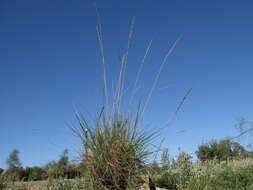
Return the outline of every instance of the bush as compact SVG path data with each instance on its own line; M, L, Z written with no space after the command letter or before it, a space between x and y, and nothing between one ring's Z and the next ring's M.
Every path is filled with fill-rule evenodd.
M33 168L28 168L29 170L28 180L31 181L35 181L42 180L43 178L43 176L45 172L42 168L38 167L31 167Z

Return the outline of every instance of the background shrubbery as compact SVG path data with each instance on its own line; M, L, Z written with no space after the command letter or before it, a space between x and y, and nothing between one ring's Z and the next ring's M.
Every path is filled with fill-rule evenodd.
M167 188L173 190L201 190L205 189L209 190L248 190L253 189L253 159L248 158L248 159L239 160L221 161L215 160L204 162L197 162L187 161L171 166L167 169L162 171L155 180L156 186Z
M225 139L218 141L213 141L200 145L196 153L199 159L194 161L191 160L191 156L184 152L181 152L177 158L164 162L164 155L163 157L159 171L154 176L154 180L157 186L167 188L173 190L211 190L249 190L253 189L253 163L252 152L248 151L240 144L227 139Z
M202 161L213 160L215 159L219 161L223 161L229 159L242 159L250 157L253 158L253 156L252 152L248 151L241 145L237 142L234 142L228 139L224 139L220 141L216 141L214 140L209 142L201 145L198 147L198 151L196 151L196 154L199 160Z
M67 150L64 150L63 154L60 157L58 161L52 161L48 162L45 166L39 167L38 166L32 167L28 167L24 168L21 166L21 162L19 160L19 151L15 149L15 150L12 151L7 159L7 169L5 170L0 170L0 175L3 182L3 178L4 179L8 181L37 181L51 179L60 179L58 178L72 179L77 177L81 177L81 169L80 164L74 164L69 162L69 159L67 154Z

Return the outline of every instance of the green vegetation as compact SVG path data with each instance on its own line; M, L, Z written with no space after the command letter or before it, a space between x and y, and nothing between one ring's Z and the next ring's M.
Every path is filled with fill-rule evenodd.
M253 159L249 158L247 159L238 160L222 161L215 160L204 162L194 162L187 160L184 161L171 166L167 169L161 171L159 175L156 176L155 182L158 187L162 187L167 188L173 190L213 190L253 190Z
M52 161L48 163L44 166L44 170L43 175L42 175L44 179L57 179L62 178L71 179L82 176L81 175L81 172L78 165L73 164L69 162L68 154L68 150L64 150L62 154L57 162L53 161Z
M10 172L8 169L0 173L0 190L6 189L7 190L82 190L104 190L117 189L121 190L126 189L130 190L150 187L157 187L166 188L170 190L253 190L253 163L252 152L248 151L240 143L225 139L218 141L211 141L198 147L197 155L202 154L203 148L205 155L213 155L204 158L200 155L198 160L192 160L192 158L187 152L180 152L178 156L174 157L169 156L168 149L165 149L161 155L160 161L154 161L151 165L144 161L148 152L142 151L139 158L135 145L128 144L128 139L124 130L123 131L118 124L117 130L121 131L121 137L116 130L111 134L115 134L112 138L116 139L117 144L113 144L114 142L106 132L108 142L103 142L105 137L99 133L99 141L95 141L96 145L92 151L87 149L87 155L83 155L83 161L77 164L72 164L69 160L66 149L57 162L49 162L45 167L32 167L22 168L21 165ZM78 175L74 175L72 180L66 173L69 170ZM111 160L102 160L108 156ZM19 178L12 178L19 173ZM101 175L98 175L97 170L101 171ZM102 164L92 163L93 161L99 162ZM115 178L109 175L115 174ZM111 163L106 166L105 162ZM108 147L113 145L114 149ZM125 176L127 180L121 179ZM116 186L118 183L123 186ZM15 160L20 160L17 156ZM110 142L111 145L105 145ZM24 181L32 181L28 183ZM137 172L133 174L130 172Z
M220 141L218 141L218 142L214 140L207 143L203 144L198 147L198 151L196 151L196 154L198 158L200 161L215 160L222 161L235 158L245 158L249 157L253 158L253 156L252 152L247 151L244 147L237 142L234 142L228 139L224 139Z
M1 170L0 173L0 183L4 181L13 181L11 182L20 181L38 181L50 179L57 179L61 178L72 179L81 176L81 172L79 166L79 164L74 164L69 162L69 159L67 155L67 150L64 150L63 154L62 154L57 162L53 161L49 162L45 166L41 167L36 166L34 167L29 167L23 168L19 159L19 151L15 149L16 150L12 151L6 161L7 165L7 169L5 170Z

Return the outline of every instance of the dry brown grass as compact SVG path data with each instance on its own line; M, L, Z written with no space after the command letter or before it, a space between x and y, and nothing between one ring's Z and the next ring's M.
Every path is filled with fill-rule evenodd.
M29 182L17 182L8 184L8 187L3 190L48 190L47 186L48 182L46 181L33 181Z
M47 181L32 181L30 182L19 182L15 183L15 187L13 186L9 188L5 189L6 190L48 190L52 189L48 186L49 182ZM142 186L141 190L149 190L149 187L147 183L146 183ZM168 190L163 188L158 188L157 186L156 190ZM25 187L27 188L24 188Z

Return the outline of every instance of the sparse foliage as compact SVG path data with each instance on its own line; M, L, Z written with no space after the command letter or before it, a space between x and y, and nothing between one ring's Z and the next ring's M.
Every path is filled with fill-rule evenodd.
M168 149L166 149L168 148L164 149L162 153L161 164L163 168L168 168L169 167L171 163L170 164L170 159Z
M236 139L242 139L240 140L246 139L245 137L252 137L253 133L253 122L251 121L249 121L242 117L243 118L238 119L238 120L235 126L239 133L239 134L229 139L233 140ZM248 140L250 141L246 143L248 144L247 146L251 148L252 148L253 142L252 140ZM249 138L251 139L253 138Z
M62 168L68 165L69 163L68 151L69 150L65 149L60 157L60 159L58 161L58 165L61 169Z
M21 168L21 163L19 157L19 150L15 149L10 153L10 154L6 161L7 167L8 170L10 171L15 170Z

